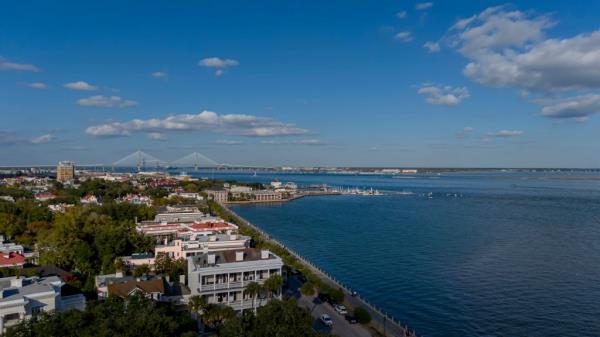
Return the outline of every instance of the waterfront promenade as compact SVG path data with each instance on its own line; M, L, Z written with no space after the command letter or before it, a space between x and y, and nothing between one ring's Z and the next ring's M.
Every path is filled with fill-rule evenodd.
M352 289L336 279L332 276L318 267L298 253L292 250L276 239L230 209L225 204L221 203L222 208L243 222L243 224L260 233L264 239L287 250L288 252L312 270L314 274L327 284L335 288L341 288L344 293L346 302L350 308L363 307L369 311L372 319L370 325L379 335L395 337L418 337L414 331L403 325L398 321L360 296L360 294L353 295ZM347 334L349 336L359 336L364 335L358 324L355 329L358 330ZM313 317L318 318L322 309L320 310L310 310ZM303 295L300 302L304 306L308 308L307 303L312 302L306 300ZM335 331L343 337L347 336L337 331Z

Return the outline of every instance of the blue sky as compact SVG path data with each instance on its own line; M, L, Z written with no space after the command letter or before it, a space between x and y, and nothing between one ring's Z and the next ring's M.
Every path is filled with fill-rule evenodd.
M508 3L493 1L303 1L287 1L75 2L9 2L0 13L0 165L45 164L68 159L84 164L111 163L139 148L169 162L197 150L218 162L255 165L546 167L599 167L600 109L600 3L564 1L527 1Z

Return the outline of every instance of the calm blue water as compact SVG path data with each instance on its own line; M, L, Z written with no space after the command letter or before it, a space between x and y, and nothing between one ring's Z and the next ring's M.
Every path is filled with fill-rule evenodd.
M303 184L326 183L331 185L373 187L388 191L414 191L415 195L389 195L378 197L340 196L306 198L279 205L235 206L236 211L356 290L367 299L426 336L600 336L600 175L584 174L565 174L484 173L480 174L449 174L438 176L415 176L403 179L375 176L290 175L219 175L215 177L267 182L274 177Z

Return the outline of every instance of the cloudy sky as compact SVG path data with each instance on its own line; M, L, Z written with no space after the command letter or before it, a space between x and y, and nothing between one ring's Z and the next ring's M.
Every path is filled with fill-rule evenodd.
M197 151L221 163L255 165L553 167L600 167L600 3L565 1L444 1L424 2L402 0L274 1L220 1L148 2L125 5L122 1L68 2L29 1L4 3L0 16L0 165L49 164L66 158L82 164L111 163L139 149L168 162Z

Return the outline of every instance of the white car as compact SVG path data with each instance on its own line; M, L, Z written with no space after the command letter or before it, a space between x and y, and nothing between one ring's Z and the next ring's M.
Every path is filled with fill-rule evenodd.
M331 327L333 325L333 321L332 320L328 314L322 314L320 317L320 321L326 326Z
M346 307L343 305L335 304L334 307L335 311L339 314L342 315L346 315L348 313Z

